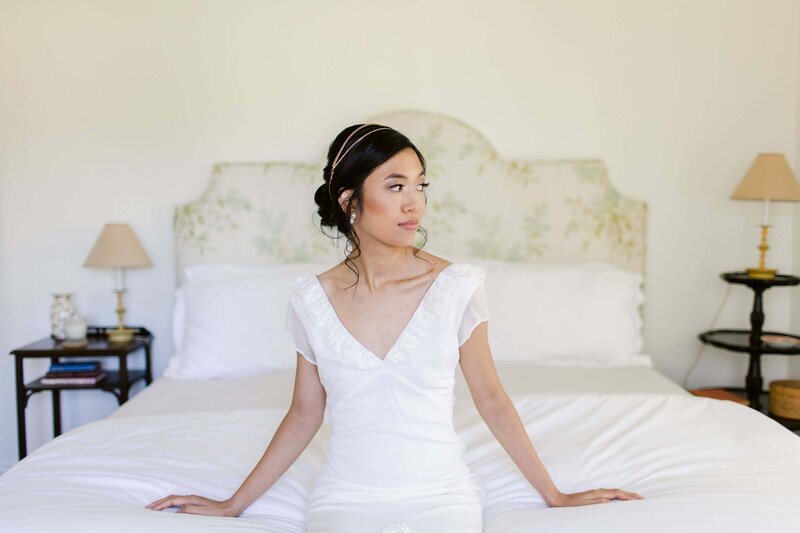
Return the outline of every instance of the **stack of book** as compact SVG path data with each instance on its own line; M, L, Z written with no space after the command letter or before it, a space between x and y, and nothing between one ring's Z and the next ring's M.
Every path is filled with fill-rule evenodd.
M102 369L99 362L93 361L86 362L75 362L55 363L51 365L48 372L41 380L42 385L91 385L96 384L105 378L106 374Z

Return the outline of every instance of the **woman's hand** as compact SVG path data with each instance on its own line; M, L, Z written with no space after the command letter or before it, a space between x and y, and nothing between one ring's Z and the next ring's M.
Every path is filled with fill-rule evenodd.
M182 513L217 516L235 517L241 515L241 510L236 509L230 500L219 501L195 495L171 495L155 501L147 505L146 508L158 511L175 506L179 507L178 513Z
M636 493L624 491L620 489L594 489L592 490L569 494L559 493L553 501L547 501L549 507L560 507L579 506L610 502L614 500L626 500L643 499L643 497Z

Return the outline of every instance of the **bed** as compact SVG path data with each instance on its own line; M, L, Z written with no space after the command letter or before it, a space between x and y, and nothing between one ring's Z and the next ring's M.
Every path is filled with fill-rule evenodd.
M424 226L429 232L425 249L454 261L484 266L490 310L490 342L501 380L547 468L562 492L612 485L643 494L644 500L551 510L517 469L478 415L459 370L456 375L454 423L465 444L465 457L484 487L484 529L488 532L571 531L794 530L800 517L800 438L766 417L737 403L694 397L656 370L642 345L646 205L613 190L601 160L503 160L475 129L453 118L430 113L404 111L370 118L406 133L428 158L428 173L432 183ZM228 498L259 459L292 399L294 353L282 329L286 299L294 277L320 272L340 260L341 250L315 229L311 199L323 164L271 163L217 164L200 199L175 208L175 352L164 375L105 419L75 428L34 451L0 478L0 521L5 531L305 531L305 502L324 457L328 428L325 424L290 470L238 518L207 517L145 510L144 505L167 494L194 493L218 499ZM526 279L525 295L510 289Z

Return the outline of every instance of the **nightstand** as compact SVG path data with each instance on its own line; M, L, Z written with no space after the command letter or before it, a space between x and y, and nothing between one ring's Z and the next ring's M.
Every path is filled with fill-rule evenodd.
M750 317L751 328L747 330L728 329L712 330L700 334L699 339L703 342L729 351L749 354L749 366L744 388L750 406L757 410L762 410L763 382L761 371L760 359L762 355L777 355L792 356L800 354L800 344L790 347L777 347L766 344L761 339L762 334L782 335L797 338L800 342L800 337L783 333L770 331L763 331L764 316L762 303L762 296L764 291L773 286L794 286L800 284L800 277L788 275L777 274L774 279L759 279L749 278L745 272L721 273L722 278L729 283L747 285L754 293L754 302Z
M54 437L61 435L61 415L60 390L99 389L113 394L121 405L128 400L130 387L137 381L143 379L147 386L152 382L151 359L152 342L154 337L145 327L131 327L136 330L133 339L124 343L109 343L105 330L114 329L114 326L88 326L87 331L88 345L80 348L64 348L62 342L48 337L9 352L15 359L18 443L19 455L20 460L27 455L25 409L29 399L34 394L47 390L51 391L53 416ZM106 378L93 385L45 385L41 383L42 376L29 383L25 383L23 362L27 358L48 358L54 364L74 357L98 359L113 357L118 359L119 370L112 371L106 370ZM145 369L128 369L128 356L140 350L144 350L145 358Z

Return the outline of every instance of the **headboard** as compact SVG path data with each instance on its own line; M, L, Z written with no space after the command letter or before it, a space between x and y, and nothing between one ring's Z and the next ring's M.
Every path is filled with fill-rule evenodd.
M601 159L502 159L478 131L459 120L439 114L416 111L404 111L375 116L364 121L392 126L410 138L427 159L428 201L421 225L429 232L425 249L442 256L486 258L539 263L571 263L598 260L644 274L645 258L646 203L619 194L611 184ZM220 163L213 167L211 179L199 199L175 208L174 223L177 283L183 283L183 268L196 263L230 263L252 265L297 262L340 262L343 258L343 247L321 233L313 194L322 181L324 158L312 163L270 162Z

